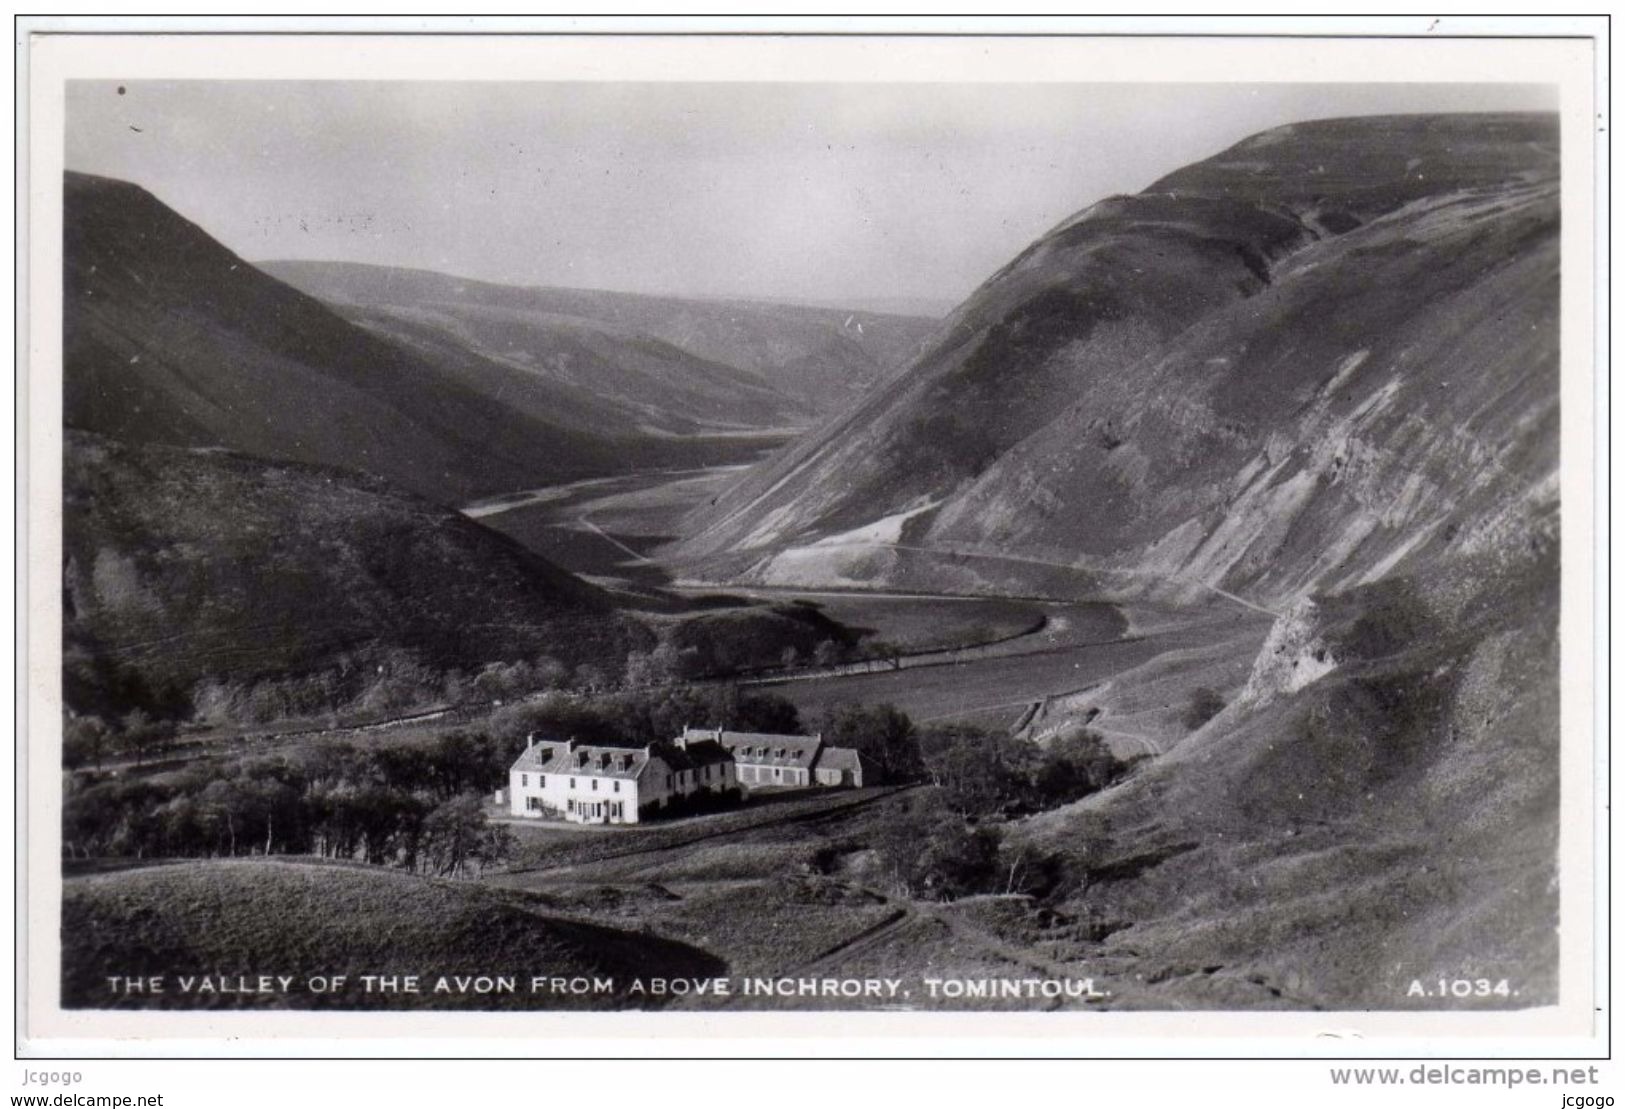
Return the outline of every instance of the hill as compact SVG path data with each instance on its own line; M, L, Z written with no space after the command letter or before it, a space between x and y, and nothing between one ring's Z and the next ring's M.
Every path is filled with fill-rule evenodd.
M498 285L423 271L345 263L276 261L261 263L267 271L383 333L430 325L481 353L575 385L600 389L649 418L664 411L701 421L728 421L764 427L786 426L840 410L912 356L937 323L933 319L858 310L763 302L686 299L600 291Z
M1190 580L1280 600L1322 583L1349 584L1446 545L1518 508L1556 464L1556 122L1540 116L1448 116L1329 121L1273 130L1133 196L1108 199L1064 223L999 272L951 316L928 351L843 419L802 440L695 515L682 553L703 570L783 584L863 580L970 585L993 568L965 562L982 551L1096 571L1097 592L1191 594Z
M63 1006L69 1008L513 1009L650 1007L660 1002L627 993L636 977L724 974L721 961L680 943L545 915L532 898L465 882L434 881L374 868L258 860L215 860L162 865L70 878L64 882L62 909ZM287 993L239 994L182 990L180 977L289 975L294 981ZM530 991L530 978L611 978L613 992L579 994ZM165 993L121 1000L108 995L106 976L165 976ZM361 975L421 975L421 994L366 992ZM459 991L454 977L513 976L514 993ZM340 992L313 993L308 986L311 977L345 975L348 985ZM432 992L440 975L453 977L449 993Z
M64 576L66 693L70 709L120 716L134 706L164 713L182 711L202 683L248 683L264 678L315 677L339 697L374 668L406 656L436 671L474 668L484 662L551 655L568 664L595 663L619 672L628 650L649 636L614 612L603 594L497 533L377 479L299 464L271 462L216 450L137 445L69 431L64 470Z
M1070 590L1072 595L1245 605L1277 616L1271 633L1231 702L1120 788L1019 824L1015 834L1065 854L1105 830L1110 852L1081 864L1091 877L1066 895L1075 911L1113 923L1101 956L1145 978L1155 1006L1438 1007L1452 1000L1408 995L1411 979L1509 978L1508 991L1472 1004L1527 1006L1556 999L1558 768L1558 198L1556 118L1537 114L1330 119L1267 131L1132 196L1107 199L1063 223L983 284L914 363L839 421L787 450L695 515L680 554L697 573L777 584L874 584L956 591ZM1121 727L1114 714L1135 692L1127 680L1065 698L1046 727Z
M1240 696L1224 712L1120 788L1027 823L1020 835L1037 845L1069 851L1085 828L1109 829L1114 855L1074 902L1117 926L1100 954L1155 982L1158 1007L1284 1006L1332 1009L1524 1007L1558 1002L1559 755L1562 742L1583 742L1583 732L1564 738L1559 729L1556 537L1542 533L1522 560L1490 557L1304 602L1277 624ZM1413 994L1410 982L1458 978L1508 984L1499 991L1463 1000Z
M64 420L71 427L135 441L193 447L221 447L270 458L342 467L376 475L445 503L652 464L704 461L694 445L663 442L628 427L620 410L578 389L453 346L406 345L357 327L314 299L255 269L144 190L123 182L69 172L64 182Z

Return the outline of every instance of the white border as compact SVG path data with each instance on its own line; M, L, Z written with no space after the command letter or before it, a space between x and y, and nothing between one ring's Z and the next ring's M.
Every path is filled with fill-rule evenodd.
M1595 892L1594 759L1583 722L1597 720L1594 675L1594 469L1597 427L1586 418L1599 384L1592 377L1594 222L1594 42L1513 40L900 38L428 38L144 37L37 35L27 45L26 194L30 203L26 265L41 278L30 284L22 450L27 537L25 714L27 847L26 1049L55 1055L625 1055L636 1037L638 1054L658 1055L917 1055L1212 1056L1277 1055L1577 1056L1597 1049L1591 933L1605 907ZM1558 84L1563 108L1563 712L1562 1004L1554 1009L1511 1013L1141 1013L1019 1014L629 1013L599 1014L96 1013L59 1011L55 998L59 895L60 390L39 386L60 374L62 83L71 78L568 80L723 81L1074 81L1082 72L1093 82L1248 81L1493 81ZM577 20L572 30L613 30L618 24ZM987 24L961 20L955 29L979 30Z

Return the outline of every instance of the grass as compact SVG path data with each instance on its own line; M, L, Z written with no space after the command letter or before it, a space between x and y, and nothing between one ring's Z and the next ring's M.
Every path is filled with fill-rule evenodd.
M893 792L882 787L756 799L740 810L666 824L654 823L606 835L590 835L510 823L518 844L512 865L498 880L505 885L531 886L527 872L560 869L693 847L697 844L747 833L759 838L787 825L816 821L867 805Z
M842 900L824 901L807 885L787 880L770 880L746 884L701 888L670 905L657 918L662 933L691 943L708 951L725 951L733 975L762 975L779 976L793 973L886 918L892 913L882 902L859 895Z
M975 922L959 924L951 906L920 905L869 889L856 871L834 876L814 875L809 864L820 848L859 852L899 794L875 793L862 804L822 805L806 801L784 803L774 818L745 824L735 815L710 821L702 840L673 828L644 834L637 853L625 853L628 835L602 837L599 857L571 842L571 866L490 877L491 882L524 888L558 909L621 928L635 928L698 947L725 959L732 978L897 978L908 995L891 998L788 998L746 995L740 988L724 1003L727 1008L824 1009L871 1009L884 1005L932 1010L1032 1006L1026 1003L936 999L923 996L925 977L1032 977L1037 964L1022 959L1020 937L1003 937ZM688 1003L709 1008L719 1003L709 1000Z
M720 974L721 961L685 945L547 915L541 903L523 894L466 883L440 882L369 868L267 860L213 860L171 864L69 878L63 896L63 1000L68 1008L502 1008L615 1007L630 1004L626 991L635 976ZM182 994L178 975L291 975L296 983L286 995ZM430 986L439 975L512 975L518 986L513 994L430 993ZM609 977L615 982L611 994L576 996L529 992L531 975ZM421 974L425 992L417 996L363 993L359 975ZM108 991L108 976L167 976L166 993L124 1000ZM342 993L312 994L305 985L313 975L340 975L352 984Z

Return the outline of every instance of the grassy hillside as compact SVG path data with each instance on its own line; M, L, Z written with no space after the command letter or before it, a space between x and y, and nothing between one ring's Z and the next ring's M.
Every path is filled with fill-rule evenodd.
M1396 578L1303 608L1273 634L1240 701L1119 789L1030 822L1022 833L1034 844L1068 850L1084 827L1107 827L1115 844L1113 865L1068 904L1119 923L1101 955L1158 982L1149 1005L1210 1008L1275 1004L1337 1008L1524 1007L1557 1002L1559 736L1555 547L1548 536L1538 552L1510 569L1488 560L1461 569L1480 577ZM1433 990L1440 978L1507 980L1507 994L1464 1000L1410 995L1413 978Z
M722 419L774 427L839 410L913 355L935 325L935 320L862 311L759 302L691 300L600 291L504 286L421 271L342 263L282 261L263 263L268 272L384 331L419 323L436 326L486 354L562 380L592 382L624 403L704 421Z
M1282 598L1327 579L1350 582L1500 514L1542 483L1555 462L1556 122L1541 116L1449 116L1326 121L1271 131L1131 197L1109 198L1066 222L1001 270L951 316L929 351L842 421L800 442L695 515L685 554L777 583L920 580L920 549L959 554L984 552L1110 571L1100 584L1127 595L1186 578Z
M533 898L468 883L433 881L371 868L255 860L184 862L67 879L63 896L63 1006L70 1008L508 1009L654 1007L660 1000L627 994L636 977L720 974L722 962L682 943L544 915ZM261 975L290 975L296 982L288 992L259 995L182 992L179 976ZM580 996L529 991L531 976L612 978L613 993ZM432 992L437 976L514 975L515 993ZM165 975L164 994L126 1000L108 994L107 976ZM366 993L360 975L422 975L422 994ZM305 984L314 976L346 975L349 983L342 992L312 993Z
M1106 828L1111 858L1065 896L1064 910L1115 923L1101 958L1150 982L1150 1006L1439 1007L1460 1001L1406 995L1411 978L1509 978L1509 992L1473 1004L1531 1006L1556 997L1559 218L1555 116L1463 115L1328 120L1271 130L1132 196L1108 199L1062 224L999 272L951 316L929 350L836 426L800 442L695 514L684 554L698 571L765 582L1021 591L1070 579L1077 595L1238 604L1276 619L1244 683L1225 682L1226 707L1123 785L1068 809L1024 821L1015 833L1064 854ZM1166 731L1186 699L1165 665L1156 706L1128 689L1054 703L1043 727L1135 731L1114 712L1155 717Z
M64 473L64 588L67 697L73 709L121 714L134 705L161 707L184 701L202 680L235 681L351 668L350 657L404 651L438 669L477 667L481 662L551 655L566 663L595 662L618 672L628 649L648 636L613 612L601 593L511 541L461 516L376 480L310 466L273 463L221 451L133 445L70 431Z
M256 270L141 188L122 182L72 173L65 176L64 399L66 425L139 442L233 449L265 457L336 466L385 477L397 485L448 503L646 464L694 461L693 450L634 435L613 409L589 394L466 350L405 346L350 323L316 300Z
M339 307L352 319L370 329L440 357L454 357L458 347L594 398L604 411L603 432L628 437L643 435L722 435L801 428L811 421L811 412L799 401L774 390L754 375L699 358L659 340L593 323L485 305L427 304Z

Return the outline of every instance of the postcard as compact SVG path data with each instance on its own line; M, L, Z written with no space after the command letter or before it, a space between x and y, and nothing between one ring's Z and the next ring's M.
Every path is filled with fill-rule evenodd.
M602 1040L700 1036L724 1054L766 1035L937 1043L1010 1036L1040 1054L1164 1036L1213 1054L1243 1033L1286 1044L1575 1043L1596 1033L1599 868L1594 476L1598 432L1594 93L1589 40L1155 37L37 34L29 47L25 411L24 1038L110 1041L162 1056L172 1043L320 1037L363 1053L390 1036Z

